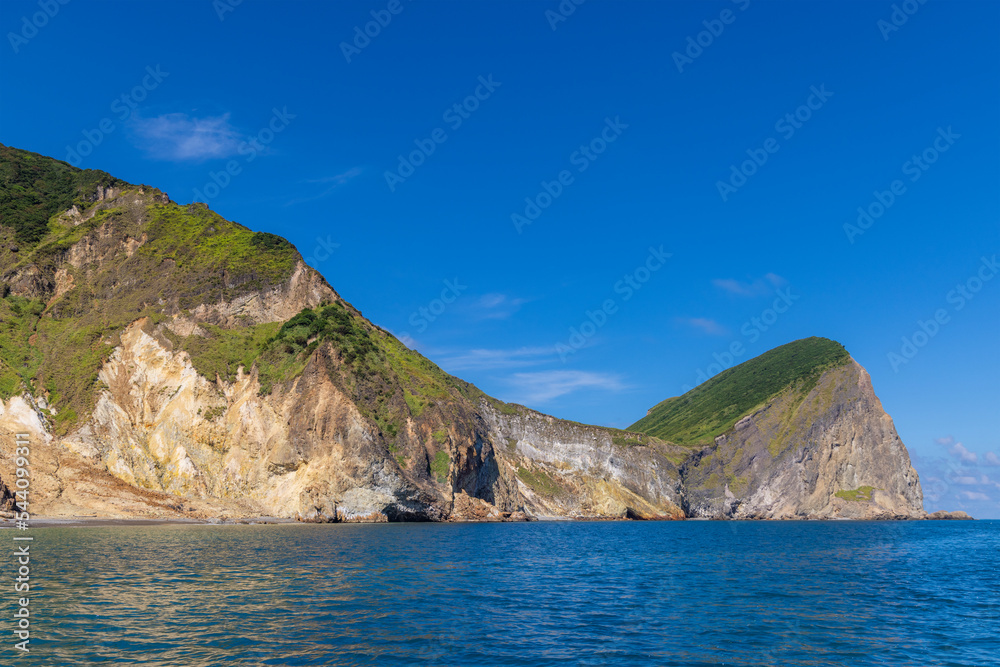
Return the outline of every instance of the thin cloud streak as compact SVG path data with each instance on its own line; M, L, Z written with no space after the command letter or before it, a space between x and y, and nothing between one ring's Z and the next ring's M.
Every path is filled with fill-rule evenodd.
M611 392L618 392L627 389L617 375L593 372L556 370L525 373L515 373L507 381L517 398L515 402L530 404L542 404L562 396L584 389L600 389Z
M473 305L473 315L479 319L507 319L518 311L523 304L528 302L528 299L513 297L500 293L489 293L481 296Z
M487 370L503 370L541 364L553 360L555 356L554 347L522 347L514 349L474 349L450 356L446 355L442 356L439 361L440 365L450 371Z
M235 155L242 140L239 132L231 125L229 112L220 116L191 117L183 113L171 113L149 118L133 117L131 125L140 147L155 159L180 162L224 158Z
M308 179L304 182L311 184L331 184L316 195L297 198L290 200L283 205L286 207L317 200L325 198L339 188L352 180L361 174L363 170L359 167L354 167L342 173L330 176L313 179Z
M731 294L746 297L753 297L766 295L788 283L785 279L773 273L767 273L762 277L752 281L741 281L733 279L715 279L711 281L713 285Z
M724 336L728 334L728 329L714 320L707 318L677 318L677 322L701 331L706 334L716 336Z

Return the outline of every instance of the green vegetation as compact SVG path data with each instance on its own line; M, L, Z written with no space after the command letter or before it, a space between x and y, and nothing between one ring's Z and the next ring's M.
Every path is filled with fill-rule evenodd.
M292 244L282 237L277 235L265 232L254 232L250 238L250 243L257 248L264 251L273 250L286 250L292 248Z
M204 411L203 416L207 421L213 421L224 414L228 408L225 406L215 406Z
M487 400L496 410L502 414L510 416L519 415L524 408L524 407L516 404L504 402L489 396L483 395Z
M64 162L34 153L5 146L0 143L0 222L12 227L18 241L28 246L34 246L47 234L49 221L52 216L68 209L75 204L85 204L93 200L98 186L122 186L127 184L102 171L77 169Z
M859 502L872 500L872 493L875 487L869 486L862 486L853 490L842 490L835 493L835 496L846 500Z
M45 304L40 300L31 300L14 296L8 296L0 300L0 398L7 399L16 394L20 394L25 388L30 388L29 384L42 361L42 356L37 346L31 344L31 339L35 332L35 326Z
M710 443L715 437L729 430L738 420L782 391L794 386L804 394L813 388L819 377L825 370L847 363L849 356L841 344L825 338L811 337L784 345L720 373L682 396L668 399L655 406L647 416L630 426L629 430L640 431L684 446L696 446Z
M60 411L55 418L56 431L63 432L70 426L74 424L78 421L78 416L76 412L73 408L69 407Z
M165 329L164 334L174 345L175 349L181 349L189 354L192 364L201 375L213 381L218 377L227 382L233 382L236 378L239 368L243 367L248 373L267 345L282 325L279 323L267 323L236 329L225 329L217 326L205 324L198 325L206 335L191 335L183 338Z
M4 398L22 391L44 388L56 413L56 433L65 433L80 415L89 415L96 397L99 370L115 346L124 327L145 316L155 324L164 319L163 311L169 307L189 308L235 297L283 282L291 275L299 256L293 247L278 236L253 231L225 220L202 205L177 206L150 188L141 196L136 188L100 172L82 172L50 158L0 146L0 235L20 240L17 253L0 242L0 274L31 266L50 281L58 268L67 271L63 280L68 286L59 297L30 301L10 295L10 287L0 283L0 394ZM279 324L230 330L205 325L206 337L187 337L180 346L190 352L207 377L232 380L239 365L249 366L263 349L262 341L274 336ZM77 269L65 261L68 250L88 236L89 265ZM97 186L117 186L142 200L95 201ZM88 219L78 225L53 216L75 203ZM288 368L273 368L275 377L286 375ZM127 239L133 244L127 253L122 245Z
M450 457L448 453L443 451L438 451L430 462L430 473L439 483L446 484L450 465Z
M127 316L116 322L105 319L103 311L96 310L80 318L55 318L49 313L39 318L36 323L37 337L35 345L42 353L42 361L33 377L27 371L22 377L28 387L42 385L48 393L48 403L59 411L55 421L55 433L63 435L75 424L79 415L88 415L93 407L100 384L98 374L101 367L108 359L113 349L120 342L119 335L127 322ZM163 318L149 307L136 313L136 318L148 316L153 323Z
M252 231L236 223L228 221L201 205L179 206L173 203L165 204L156 203L148 206L149 223L142 230L150 239L137 250L134 260L144 277L152 270L166 271L175 278L165 294L177 299L180 309L191 308L209 301L230 300L242 294L279 284L290 276L298 259L298 253L290 243L272 234Z
M541 469L531 470L519 466L517 470L517 476L530 488L537 493L546 496L553 496L559 494L562 490L560 486L548 473Z
M738 496L744 495L749 487L749 478L746 476L736 476L732 475L727 477L727 483L732 493Z
M256 367L262 395L270 393L276 384L290 381L302 373L313 354L328 343L336 358L327 364L330 379L351 397L362 412L376 423L388 440L393 455L398 451L394 442L407 419L420 417L431 406L445 411L460 399L475 401L482 394L474 387L448 375L421 355L406 348L395 338L367 322L359 313L339 302L312 309L305 309L284 323L264 324L233 329L199 325L204 333L181 337L166 331L175 348L187 351L196 370L209 379L219 378L232 382L241 366L248 372ZM436 419L441 426L431 434L440 445L448 440L447 420Z
M382 330L375 328L378 334L373 337L391 373L401 386L406 388L412 397L424 405L422 409L433 406L442 401L446 402L454 400L456 395L475 402L485 395L476 387L444 372L435 364L418 353L409 349L395 338Z
M175 347L189 353L193 367L202 375L214 381L218 377L227 382L234 381L240 368L248 372L256 365L262 394L270 393L275 383L292 379L303 371L311 354L324 342L330 342L340 353L345 363L379 374L378 369L368 368L378 363L378 351L360 317L352 314L340 302L315 309L305 309L284 323L268 323L231 329L205 324L198 325L205 335L195 334L183 337L164 331Z
M425 409L434 404L424 397L413 394L408 388L404 390L404 399L412 416L416 418L421 416Z
M401 449L398 445L394 443L390 443L388 446L389 451L394 457L396 461L400 468L405 469L407 466L406 458Z

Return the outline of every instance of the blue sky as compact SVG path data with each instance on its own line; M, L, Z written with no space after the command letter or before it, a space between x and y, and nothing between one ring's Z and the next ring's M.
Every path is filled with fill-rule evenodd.
M922 475L929 509L966 509L979 516L1000 516L1000 444L998 440L1000 285L989 265L1000 251L997 3L973 2L892 2L563 2L244 2L42 3L5 0L1 7L0 141L159 187L182 204L201 197L227 218L288 237L345 298L445 368L495 395L565 418L622 427L721 367L812 334L837 339L865 366Z

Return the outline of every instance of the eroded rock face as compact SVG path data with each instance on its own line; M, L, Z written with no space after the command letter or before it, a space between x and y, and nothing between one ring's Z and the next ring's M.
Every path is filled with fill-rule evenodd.
M852 518L861 519L914 518L923 516L921 487L917 475L892 422L873 391L869 374L854 361L826 371L806 395L790 389L738 422L731 431L717 438L715 444L696 454L683 467L685 508L690 516L748 518Z
M613 445L604 429L572 425L526 410L515 416L503 416L485 402L447 436L449 470L446 479L430 481L413 466L401 466L378 430L330 380L324 366L336 360L318 350L303 373L288 386L261 397L255 375L240 374L235 382L210 381L197 373L184 353L176 352L147 320L130 326L98 377L105 385L89 424L60 441L60 445L130 485L185 497L208 498L220 501L248 501L263 514L315 521L458 520L508 520L527 513L556 516L656 518L681 516L677 467L665 455L678 453L664 444L661 448ZM408 437L419 440L422 425L411 422ZM534 482L552 479L552 488Z
M54 440L40 410L18 396L0 410L0 435L30 431L41 453L36 471L40 511L51 514L99 512L120 516L207 515L295 517L307 521L472 520L491 521L539 517L667 518L700 517L785 519L798 518L912 519L924 516L919 482L903 444L873 391L868 374L855 362L825 372L808 393L785 392L740 421L712 446L696 453L649 437L643 442L614 442L610 430L571 423L522 408L501 410L484 400L453 425L440 449L448 453L448 473L441 479L428 474L432 426L412 420L397 440L407 457L392 451L383 434L331 380L327 370L338 359L320 347L299 377L262 397L255 373L240 373L234 382L212 381L196 373L185 353L172 350L169 341L146 319L129 327L98 376L104 386L90 421L64 438ZM106 490L81 493L85 480Z
M67 517L96 516L112 519L135 518L182 518L203 519L234 511L242 515L263 514L262 508L246 501L222 503L207 499L179 496L141 488L128 484L94 463L63 447L49 434L44 415L24 397L16 396L7 401L0 400L0 476L13 479L16 433L28 434L30 482L28 490L29 509L32 515Z
M299 261L290 279L282 284L263 290L244 294L229 301L201 304L190 313L193 319L226 327L257 323L285 321L305 308L312 308L322 302L332 302L341 299L317 272L308 267L304 262Z
M650 446L615 444L607 429L574 424L529 410L521 410L514 414L503 414L487 404L482 407L495 439L506 444L501 458L516 472L526 511L534 515L559 517L682 518L679 472L676 465L669 457L685 456L684 449L658 442Z
M239 374L235 382L211 381L197 374L185 353L171 351L147 321L130 326L98 377L105 385L89 425L61 441L68 448L130 484L185 497L203 497L226 501L249 500L265 514L323 521L442 519L441 498L424 492L406 478L373 427L321 371L330 358L316 353L303 373L289 385L261 397L256 375Z

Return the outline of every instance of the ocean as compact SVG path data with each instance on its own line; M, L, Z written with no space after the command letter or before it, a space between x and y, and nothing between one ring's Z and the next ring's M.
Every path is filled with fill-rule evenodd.
M16 649L17 636L5 630L0 665L144 665L149 666L290 665L1000 665L1000 521L933 522L682 522L541 522L508 524L182 525L31 528L30 654ZM0 531L8 556L4 561L3 627L12 628L20 594L12 591L17 572L11 530Z

